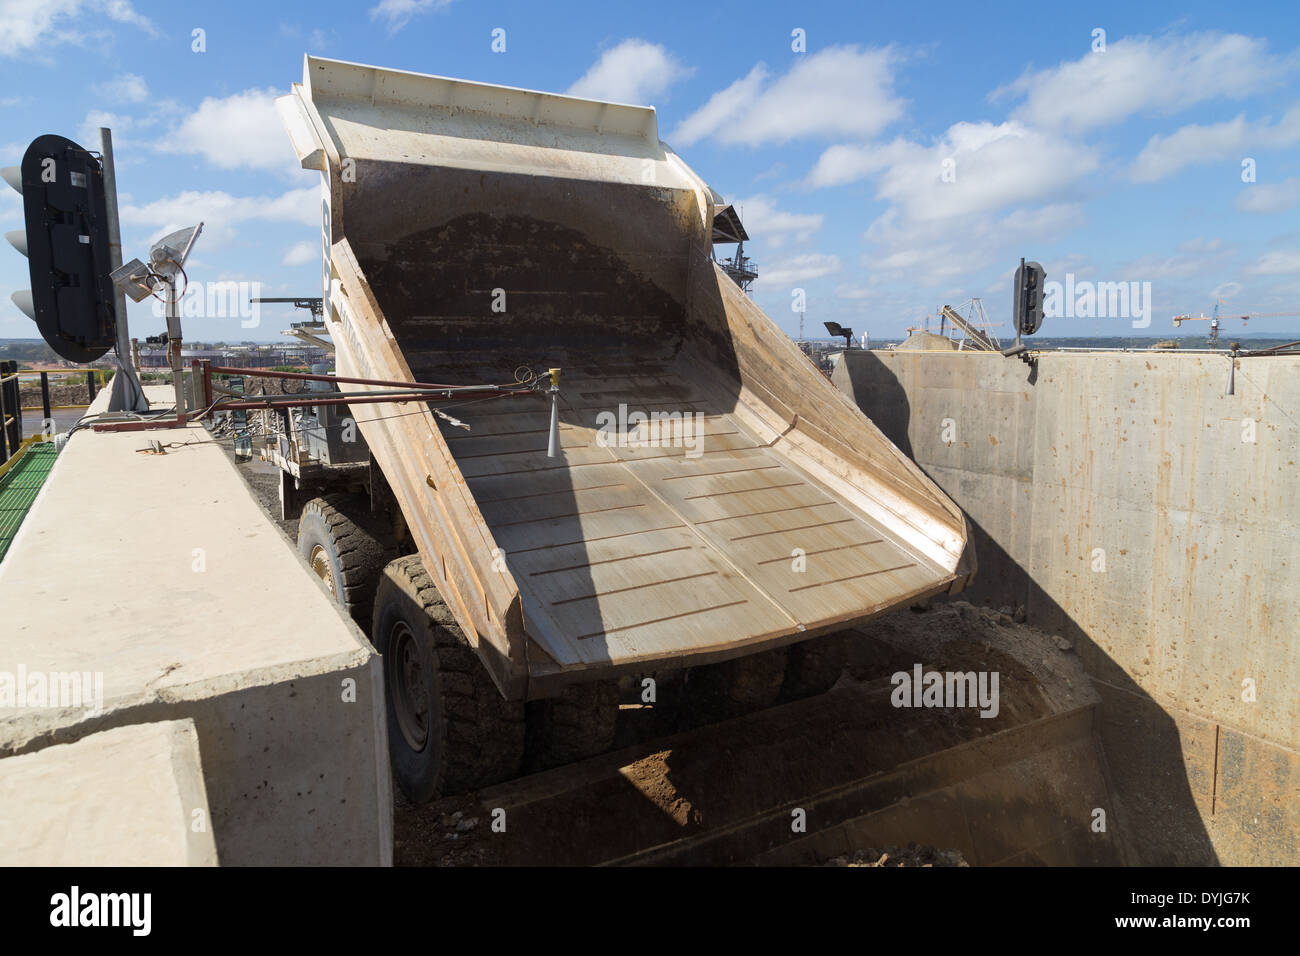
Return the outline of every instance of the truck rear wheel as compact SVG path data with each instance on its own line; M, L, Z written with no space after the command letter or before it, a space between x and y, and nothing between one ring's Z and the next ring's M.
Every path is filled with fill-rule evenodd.
M531 770L541 770L577 761L613 749L615 744L619 703L618 681L606 680L567 687L559 696L530 702L527 706L528 740L528 764Z
M787 650L787 661L784 680L780 696L782 700L790 701L811 697L827 692L837 683L848 663L848 643L853 632L843 631L816 638L791 646Z
M692 725L727 719L760 710L775 703L782 690L786 665L786 650L782 648L749 655L720 663L699 666L688 672L686 690L686 719Z
M390 562L381 576L374 601L372 641L384 660L390 758L398 786L411 801L421 803L446 795L462 793L516 776L523 758L525 738L524 704L503 699L436 589L416 554Z
M370 512L368 502L358 496L336 493L312 499L303 506L298 529L298 549L313 571L322 579L333 596L344 607L364 631L370 627L375 589L385 564L396 552L389 535L385 533L377 516Z

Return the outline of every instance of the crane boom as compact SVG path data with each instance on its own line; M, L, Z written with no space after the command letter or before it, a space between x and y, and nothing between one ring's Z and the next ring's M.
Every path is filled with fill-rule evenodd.
M1179 328L1184 321L1207 321L1211 323L1208 339L1211 344L1217 344L1220 325L1220 307L1223 301L1219 300L1211 316L1176 315L1172 319L1174 326ZM1300 312L1286 312L1256 313L1249 312L1231 316L1223 316L1223 318L1236 318L1241 320L1244 326L1251 318L1294 317L1300 317Z

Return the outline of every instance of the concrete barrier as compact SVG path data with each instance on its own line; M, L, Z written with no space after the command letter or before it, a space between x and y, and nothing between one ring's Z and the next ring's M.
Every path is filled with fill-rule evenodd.
M839 360L833 380L966 511L972 521L980 570L968 599L1027 606L1030 621L1075 641L1102 698L1100 728L1127 837L1139 863L1300 864L1300 496L1300 358L1262 357L1237 360L1234 395L1226 395L1230 361L1222 355L1163 353L1042 353L1035 369L996 354L848 351Z
M197 733L191 719L128 726L93 734L74 743L51 746L37 752L0 760L0 866L216 866L217 856L203 780Z
M189 718L197 730L216 846L222 864L389 864L392 850L392 804L380 659L255 500L226 453L199 425L167 431L76 434L69 440L0 568L0 607L9 609L0 634L0 757L29 754L119 726ZM138 453L152 439L173 444L164 455ZM171 389L150 389L155 404L169 397Z

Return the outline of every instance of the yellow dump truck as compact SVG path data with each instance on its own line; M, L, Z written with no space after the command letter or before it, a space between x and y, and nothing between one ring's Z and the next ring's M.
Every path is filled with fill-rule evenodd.
M558 451L548 456L551 406L548 396L350 406L369 453L338 469L361 494L331 493L301 505L300 548L342 601L354 610L386 661L390 748L399 784L416 801L517 774L529 746L569 759L611 745L618 677L686 673L686 696L753 704L822 689L838 676L830 638L887 610L962 587L974 570L963 513L844 396L718 266L713 255L714 218L729 208L659 137L655 110L307 57L303 77L277 104L303 167L321 172L324 314L340 377L462 386L525 381L539 370L559 369ZM330 470L298 459L298 495L329 487Z

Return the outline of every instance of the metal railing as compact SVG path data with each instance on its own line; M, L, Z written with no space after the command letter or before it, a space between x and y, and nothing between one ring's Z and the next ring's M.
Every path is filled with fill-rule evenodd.
M21 379L39 373L43 418L47 422L52 421L52 405L48 371L20 371L16 360L0 361L0 475L6 470L16 456L34 441L45 440L44 431L25 440L23 434L23 404L21 392ZM97 391L108 382L108 372L103 369L86 369L85 374L87 405L93 402ZM81 372L70 372L71 376Z
M17 361L0 361L0 464L6 464L11 457L17 454L22 444L22 420L17 367Z

